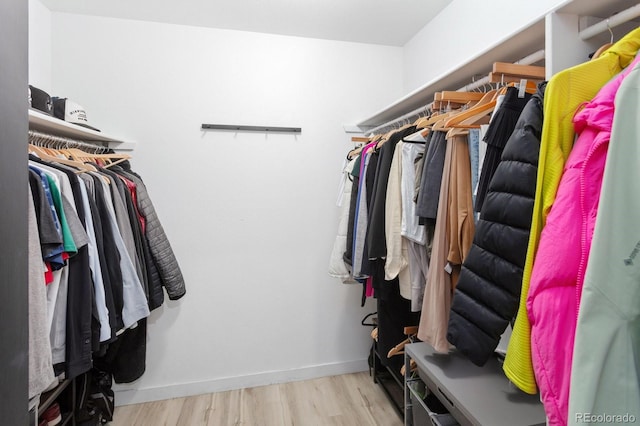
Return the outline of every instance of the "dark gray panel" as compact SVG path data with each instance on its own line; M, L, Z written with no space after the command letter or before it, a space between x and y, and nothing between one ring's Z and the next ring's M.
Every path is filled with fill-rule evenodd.
M28 36L28 2L23 0L1 0L0 5L0 93L0 240L0 319L0 340L2 347L0 351L0 365L3 373L0 382L0 423L7 425L28 425L28 308L27 277L28 266L27 255L27 141L28 120L27 116Z

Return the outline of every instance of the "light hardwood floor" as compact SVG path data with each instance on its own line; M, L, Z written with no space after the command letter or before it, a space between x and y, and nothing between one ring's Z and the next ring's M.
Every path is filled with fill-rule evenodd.
M402 421L383 392L379 385L373 383L372 379L367 372L328 377L305 381L259 387L132 405L116 407L112 426L211 425L216 426L238 425L247 426L304 426L308 425L319 426L331 425L350 426L360 425L393 426L402 426Z

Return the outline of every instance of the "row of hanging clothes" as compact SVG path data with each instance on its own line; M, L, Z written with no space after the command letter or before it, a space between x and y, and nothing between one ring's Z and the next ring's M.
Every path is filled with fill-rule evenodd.
M130 382L140 377L145 369L146 341L146 319L152 311L164 303L164 290L170 299L175 300L185 295L185 283L178 264L141 177L131 169L130 156L90 144L36 131L29 131L29 234L29 397L34 398L63 378L72 379L95 368L112 375L116 382Z
M640 245L634 213L639 204L632 188L638 177L638 129L640 106L638 56L640 29L635 29L619 41L599 50L589 61L554 75L548 83L509 85L478 96L463 107L421 118L383 135L374 135L366 146L352 151L343 171L344 181L341 219L330 263L330 274L347 282L362 282L365 295L377 298L380 353L403 339L402 326L418 325L417 337L442 353L455 349L480 366L494 355L507 328L514 328L505 350L503 369L507 378L525 393L539 392L551 426L583 423L580 413L598 413L640 418L640 392L638 351L640 275L636 259ZM449 103L446 92L436 102Z
M350 152L343 171L342 216L330 263L330 274L349 282L362 282L364 297L376 297L378 317L378 346L385 355L405 337L403 331L406 326L418 326L418 338L431 343L437 351L446 352L451 347L446 335L452 294L460 275L461 265L469 251L475 230L474 207L479 211L501 153L520 112L537 87L533 81L527 81L521 88L513 84L503 84L484 92L438 92L437 100L443 108L436 107L436 112L383 134L376 134L362 147ZM402 365L401 356L381 361L399 372ZM542 76L545 69L536 66L535 73Z

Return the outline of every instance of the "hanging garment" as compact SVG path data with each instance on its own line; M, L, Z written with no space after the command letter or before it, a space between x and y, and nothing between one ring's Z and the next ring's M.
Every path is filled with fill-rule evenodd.
M384 258L387 252L385 237L385 217L387 186L392 161L397 143L403 138L415 132L415 126L411 126L404 129L396 131L380 148L380 157L374 182L372 195L373 199L369 209L369 223L367 231L368 259Z
M489 184L499 163L505 145L512 133L519 117L524 107L530 98L530 94L525 92L521 98L519 95L519 89L512 87L508 87L500 106L496 108L484 139L487 143L487 147L485 157L479 178L476 196L475 211L480 212L482 207Z
M344 283L355 283L351 276L350 270L345 263L343 259L343 255L346 249L347 241L347 232L349 217L349 198L351 194L352 186L352 181L350 178L356 159L348 160L342 169L342 177L343 181L341 197L339 201L340 213L339 217L338 232L331 252L329 264L329 275L333 277L338 278Z
M132 171L128 161L124 161L118 165L111 167L111 170L117 173L122 174L135 183L137 188L138 202L138 209L145 219L145 235L148 241L150 251L154 262L159 273L159 278L161 286L150 283L149 288L150 293L159 291L162 292L162 287L164 287L170 300L178 300L186 294L186 289L184 279L176 258L172 248L156 212L142 179Z
M94 228L93 213L90 206L89 199L85 185L83 184L79 186L82 196L82 200L85 213L85 222L88 238L88 253L93 285L95 305L96 311L92 314L98 318L99 325L98 338L100 342L108 342L112 337L112 332L109 320L109 311L107 307L105 288L102 273L102 268L97 246L96 233ZM94 348L93 352L97 352Z
M91 281L88 253L88 237L84 229L84 214L76 171L59 164L44 164L41 160L31 159L31 165L43 171L50 180L53 199L59 214L65 247L65 251L68 255L68 266L60 270L60 279L55 302L54 320L51 330L53 363L57 374L65 370L67 378L71 379L91 369L92 335L92 293L90 287L85 284ZM48 293L54 289L49 286Z
M638 357L640 350L640 322L640 261L637 257L640 250L640 242L636 212L640 211L640 198L638 194L640 146L640 69L637 65L622 83L615 100L615 111L592 245L585 277L577 323L571 378L568 424L575 426L585 423L578 413L594 413L615 416L608 423L631 423L640 419L640 361Z
M369 170L369 165L372 158L372 151L375 146L375 142L364 147L361 153L359 167L359 171L355 174L362 179L357 179L358 185L355 196L356 201L354 205L355 212L354 229L354 240L352 244L353 262L353 276L358 279L364 279L369 276L363 272L363 265L369 261L364 257L365 249L366 232L368 225L368 207L370 200L370 194L367 190L367 175L372 174ZM368 266L364 266L364 270L368 270ZM375 164L373 168L375 171Z
M495 350L505 329L517 312L522 278L522 270L525 260L535 192L537 167L543 114L543 99L546 83L538 85L538 91L529 101L521 114L515 129L506 145L487 192L470 251L462 266L461 274L454 293L448 329L447 339L476 365L484 365Z
M424 138L422 143L414 142L403 142L402 147L402 159L401 190L402 214L401 235L409 240L421 245L426 244L426 238L425 227L419 223L419 219L416 210L416 205L414 198L416 175L416 164L424 154L425 149Z
M480 152L479 154L480 136L480 129L469 129L468 137L469 149L471 168L471 183L473 204L475 205L476 196L477 192L477 187L480 173L479 160Z
M122 277L122 298L123 302L122 313L122 317L124 328L129 328L134 327L139 320L147 317L150 313L148 306L148 302L129 253L128 253L121 233L118 227L114 208L113 201L109 187L104 180L98 179L102 189L106 203L106 212L105 221L107 222L114 237L114 241L118 255L119 264Z
M547 215L553 203L564 165L574 141L574 129L571 121L575 112L580 104L593 98L601 87L630 63L640 48L640 29L636 29L628 34L595 60L562 71L551 78L545 91L544 108L544 119L537 178L535 202L532 217L531 232L523 276L522 288L518 313L503 366L506 375L517 387L528 393L536 393L536 386L531 357L530 334L530 326L526 309L526 304L532 267L537 250L540 233L545 223Z
M362 152L364 152L364 147L360 155L355 157L353 167L349 177L352 183L349 201L349 215L348 219L345 250L342 255L345 265L352 270L352 276L353 274L353 255L354 231L356 216L356 209L360 178L360 164L362 160Z
M69 259L68 301L67 318L67 347L66 352L67 378L71 379L88 371L92 365L92 315L93 297L90 283L91 279L88 250L88 236L85 243L80 246L76 255ZM70 181L78 217L83 224L86 219L84 210L81 200L80 184L74 171L63 169Z
M428 219L435 220L437 216L439 204L441 186L447 146L446 136L446 132L440 131L434 131L429 143L426 148L425 159L424 158L422 177L417 202L416 212L419 217Z
M404 333L404 327L414 326L419 322L418 314L411 312L410 307L411 302L400 295L399 290L398 279L382 283L385 287L383 292L376 289L377 298L376 300L378 324L378 338L377 347L382 365L386 366L397 373L397 377L401 379L400 371L404 362L403 357L397 356L387 357L388 352L407 337ZM373 263L374 271L374 277L384 275L384 264L383 260L378 260Z
M400 294L403 298L411 300L411 283L408 265L408 253L407 240L402 237L402 220L403 212L402 193L401 189L403 165L402 164L402 150L403 142L399 141L396 146L392 160L388 180L386 187L385 214L385 240L387 248L385 262L385 280L391 280L398 277Z
M28 329L29 337L29 380L28 395L29 399L33 398L42 393L55 379L51 354L51 349L46 317L46 290L43 271L45 266L42 259L38 226L32 193L29 186L28 211L28 234L29 238L28 243L29 268L28 273L28 287L29 325Z
M550 425L567 425L570 375L576 325L585 270L587 266L600 195L600 191L614 113L614 100L620 84L639 60L639 56L624 70L602 88L595 97L578 111L573 119L577 138L565 165L554 203L550 211L540 237L539 245L532 271L527 301L527 311L531 325L531 345L534 370Z
M42 259L45 263L49 263L60 256L64 251L62 236L57 225L57 215L51 210L52 202L49 201L50 195L45 192L46 188L39 175L36 171L29 169L29 182L34 204L40 242ZM45 282L49 284L51 280Z
M446 269L448 263L447 258L449 251L449 246L447 228L448 217L449 213L448 208L449 191L453 144L446 144L445 158L438 203L438 209L426 286L423 301L418 332L419 339L430 344L438 352L448 352L450 346L446 339L446 329L448 321L451 296L451 276Z
M149 286L153 272L149 267L149 262L146 260L151 257L146 239L143 230L145 222L139 213L136 206L137 200L137 189L135 183L122 176L115 173L113 175L117 184L122 190L123 199L125 203L130 226L133 234L135 249L137 260L136 267L139 271L140 279L143 285L144 291L149 303L149 308L151 311L162 305L163 301L163 294L157 295L150 295Z
M373 147L367 154L361 175L364 174L364 179L360 183L361 188L358 194L357 221L356 238L355 242L354 255L358 258L359 272L359 277L371 277L373 273L372 262L368 254L369 241L367 237L374 198L374 185L376 178L378 165L380 158L380 151Z
M425 288L427 280L429 267L429 254L427 246L419 244L413 241L408 241L407 244L409 260L408 258L411 289L411 312L420 312L422 308ZM428 229L428 239L433 240L433 227L430 223L424 226Z
M418 173L422 173L423 160L427 141L424 137L420 143L412 136L412 142L404 142L402 146L402 173L401 182L402 204L402 221L401 234L406 240L411 293L410 292L411 308L412 312L419 312L422 307L424 291L428 272L429 258L426 245L427 241L427 226L420 224L416 209L415 192Z
M461 266L467 255L471 246L475 229L475 223L473 219L473 212L471 180L470 160L467 137L460 135L456 135L448 143L452 145L452 159L450 175L449 202L447 227L449 246L447 257L448 264L451 269L451 279L452 291L456 287L460 272ZM445 335L448 321L444 322Z
M136 246L135 237L133 229L135 223L131 221L126 204L127 189L125 185L116 173L104 168L100 168L99 171L102 175L106 175L110 182L111 198L112 198L117 225L124 242L126 250L136 270L139 279L146 294L148 293L146 279Z
M162 304L163 284L171 298L180 298L184 293L184 282L152 207L141 180L128 168L117 167L122 176L106 169L96 172L80 171L58 162L43 161L30 155L29 181L33 208L30 220L30 251L33 279L30 284L39 279L39 289L52 297L37 312L30 308L30 318L53 318L39 322L51 344L46 361L42 353L30 354L30 391L37 395L38 389L51 383L47 378L63 372L68 380L87 372L94 363L108 363L118 381L134 381L145 371L146 321L150 308ZM38 339L39 329L30 325L33 339Z
M113 237L111 233L105 235L106 227L106 222L102 218L102 211L98 205L103 203L102 191L96 192L94 178L86 173L79 175L86 189L90 211L91 220L92 219L101 274L105 297L105 302L109 316L110 339L102 343L106 344L115 339L118 331L123 328L121 315L122 303L121 290L118 291L119 284L122 280L120 268L118 263L108 260L117 258L117 253L115 245L112 241ZM107 349L103 345L101 349Z
M426 152L428 151L431 140L433 138L434 132L430 131L425 138L425 142L424 147L422 151L416 159L415 164L415 176L414 189L413 200L416 205L415 207L417 216L421 216L418 213L418 201L424 168L424 164L426 156Z

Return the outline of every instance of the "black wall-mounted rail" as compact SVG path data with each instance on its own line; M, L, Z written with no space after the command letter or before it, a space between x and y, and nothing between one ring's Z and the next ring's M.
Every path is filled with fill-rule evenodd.
M202 124L201 130L217 130L240 131L272 132L287 133L301 133L302 129L298 127L288 127L266 126L233 125L211 124Z

